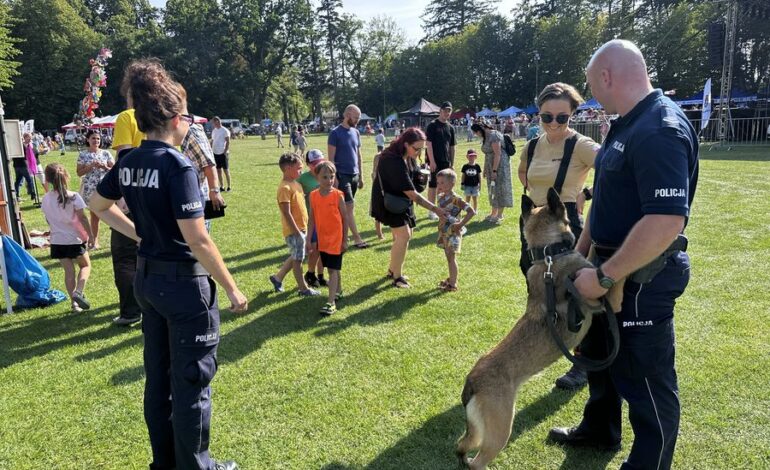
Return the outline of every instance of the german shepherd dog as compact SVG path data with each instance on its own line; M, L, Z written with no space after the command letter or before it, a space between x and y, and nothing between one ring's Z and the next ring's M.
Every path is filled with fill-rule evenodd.
M458 441L456 451L461 467L467 466L474 470L484 469L506 445L511 434L516 396L520 386L530 378L557 360L562 355L548 331L544 277L547 267L543 262L533 264L527 274L529 289L526 311L510 332L492 351L480 358L468 375L462 393L462 400L466 413L466 432ZM555 190L549 189L546 205L535 208L533 201L524 195L522 203L522 214L524 221L524 235L530 248L542 247L563 242L574 243L574 236L570 230L566 209ZM580 253L573 251L554 259L551 268L556 289L556 309L560 318L556 328L567 347L572 349L584 338L592 322L593 306L581 305L585 320L576 334L567 329L566 315L568 304L566 297L565 279L580 269L593 266ZM619 307L622 294L622 282L618 282L607 295L613 308ZM477 448L478 452L472 460L466 455Z

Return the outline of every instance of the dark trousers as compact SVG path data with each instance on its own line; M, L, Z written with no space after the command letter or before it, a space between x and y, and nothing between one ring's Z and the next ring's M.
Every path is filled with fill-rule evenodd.
M677 378L675 368L675 344L673 314L675 299L681 295L689 280L689 259L686 253L679 252L667 259L667 266L648 284L639 284L628 281L625 286L622 308L617 317L620 329L620 350L614 363L607 370L588 373L589 396L579 428L603 442L614 443L621 441L621 404L624 399L629 405L629 418L634 434L633 448L621 469L668 469L671 465L679 427L680 413ZM581 352L584 356L597 359L606 357L609 349L606 320L596 316L588 334L581 344Z
M115 285L118 291L120 308L119 313L120 317L130 319L140 318L141 311L134 294L134 279L136 271L136 261L137 243L116 230L111 229L111 252Z
M18 195L21 188L21 183L25 180L28 194L31 198L35 196L35 191L34 182L30 173L26 166L22 167L14 166L15 180L14 187L17 194Z
M152 449L153 460L150 469L209 469L214 466L209 454L209 436L211 412L211 382L217 370L216 352L219 339L219 315L214 282L207 276L185 276L150 274L142 267L137 270L135 292L143 313L145 387L144 400L144 413Z
M576 203L571 203L567 202L565 205L570 223L570 228L577 241L582 233L584 223L582 216L577 213ZM527 254L528 246L524 236L524 224L523 217L520 216L519 221L521 246L520 267L525 278L526 279L527 272L532 265Z

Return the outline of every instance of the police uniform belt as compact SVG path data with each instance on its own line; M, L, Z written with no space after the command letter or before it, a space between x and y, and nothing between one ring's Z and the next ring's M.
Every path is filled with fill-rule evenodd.
M209 274L203 266L199 262L167 261L156 260L143 257L137 257L137 269L143 271L148 274L152 274L170 276L208 276Z
M685 252L688 246L688 238L683 234L679 234L677 237L667 249L651 262L637 270L628 277L631 281L641 284L648 283L665 267L666 261L670 256L680 251ZM618 248L599 244L592 242L592 248L597 257L603 261L614 255Z

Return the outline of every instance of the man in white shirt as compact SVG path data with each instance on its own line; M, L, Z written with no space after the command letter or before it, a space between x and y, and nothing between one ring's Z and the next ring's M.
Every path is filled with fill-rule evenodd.
M212 118L213 129L211 134L212 142L212 150L214 154L215 162L217 170L219 182L220 186L223 182L222 172L224 172L227 182L227 188L221 187L219 190L229 192L231 189L231 177L229 167L229 156L230 134L229 130L222 126L220 118L216 116Z

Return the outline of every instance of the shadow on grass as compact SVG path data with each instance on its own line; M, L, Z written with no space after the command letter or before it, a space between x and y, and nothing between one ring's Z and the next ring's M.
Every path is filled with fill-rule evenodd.
M465 415L463 407L458 404L425 422L420 428L415 430L379 455L364 468L368 470L416 468L457 468L457 461L454 453L457 440L465 430ZM572 398L573 393L554 390L516 413L510 442L515 440L518 436L542 422L546 417L554 413ZM613 455L589 450L574 452L568 448L566 460L560 468L567 469L605 468ZM349 468L333 462L323 469L344 469Z
M432 222L433 225L427 224L418 225L418 229L413 232L413 236L409 244L409 250L416 249L431 245L435 245L438 238L438 226L436 222ZM497 225L480 221L471 223L468 227L468 232L463 238L473 237L485 231L492 229L499 228ZM391 247L391 243L384 243L373 247L374 250L381 251L389 251ZM383 230L387 229L384 226ZM386 241L389 241L386 236Z
M742 146L729 142L726 144L731 147L730 150L723 148L719 148L707 145L701 145L699 153L699 160L728 161L748 161L763 162L770 161L770 149L767 145L763 146Z
M374 325L395 320L411 310L414 306L426 303L432 298L441 295L441 291L435 290L414 293L410 293L406 290L402 290L403 295L395 299L389 300L355 314L323 323L322 328L315 332L316 337L333 335L356 324L364 326ZM380 291L392 288L388 280L383 278L361 287L342 301L341 315L344 315L344 303L356 298L366 299L370 298Z
M114 374L111 378L111 383L116 386L127 385L135 382L141 380L144 376L144 370L143 365L137 366L125 369Z
M233 267L228 267L231 274L234 274L245 271L256 271L269 266L275 266L276 272L280 266L288 257L288 251L280 249L278 254L265 258L255 260ZM266 276L263 281L267 289L272 290L272 286ZM293 276L291 272L286 276L293 281ZM269 251L275 252L276 248Z
M364 468L368 470L391 469L406 469L425 468L448 469L457 468L457 461L454 453L456 441L463 432L465 419L463 407L459 404L431 418L420 427L380 454Z
M119 304L114 303L77 314L50 315L31 319L21 325L0 331L0 369L36 357L44 355L63 347L105 339L128 333L125 329L116 328L104 317L99 314L116 310ZM94 326L96 324L105 326L97 330L78 334L74 334L81 330Z
M245 315L253 315L253 312L267 312L256 317L249 322L236 328L221 337L218 352L218 357L221 363L238 361L261 348L264 343L271 339L316 327L321 317L317 311L319 303L307 298L298 298L294 292L288 292L273 295L263 292L249 303L249 312ZM270 306L275 304L275 298L284 299L291 295L294 300L268 310Z
M250 259L264 254L277 252L283 252L285 248L285 245L278 245L280 246L267 247L251 251L225 257L223 259L225 263L232 263L232 262Z

